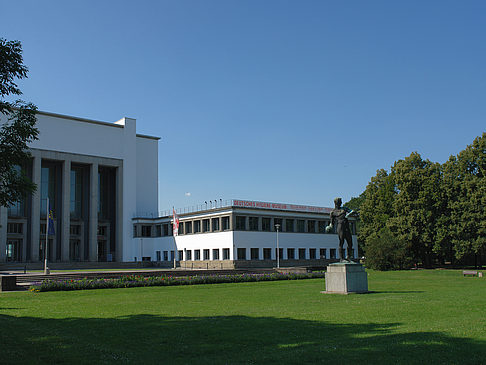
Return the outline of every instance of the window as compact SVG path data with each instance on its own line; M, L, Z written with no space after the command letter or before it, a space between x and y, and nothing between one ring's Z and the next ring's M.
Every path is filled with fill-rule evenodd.
M223 231L231 229L230 228L230 220L228 216L224 217L222 217L222 229Z
M205 232L209 232L210 230L210 219L203 219L202 224L202 231Z
M223 248L223 260L229 260L230 258L230 249L228 248Z
M301 232L299 233L305 232L305 220L297 220L297 232Z
M156 261L161 261L161 251L156 251Z
M178 259L179 261L183 261L183 252L182 250L178 250Z
M106 236L106 228L108 227L99 225L97 231L97 235L102 236ZM142 226L142 237L144 233L143 229L145 227L143 226ZM147 227L151 228L150 226Z
M215 231L219 231L220 227L220 219L218 218L212 218L211 223L212 221L212 229L213 233Z
M194 233L198 233L201 232L201 221L199 220L197 220L193 222Z
M76 218L80 218L82 214L83 189L83 170L78 168L72 168L70 175L70 213L71 217Z
M327 225L328 222L326 221L319 221L318 224L318 233L325 233L325 229Z
M330 258L332 259L336 259L336 249L330 249Z
M316 259L316 249L314 248L310 248L309 251L309 258L312 259Z
M321 248L320 251L320 258L322 259L326 259L326 250L325 248Z
M246 217L244 216L236 216L236 230L246 230Z
M80 225L70 225L70 234L73 235L80 235L81 227ZM135 226L134 227L135 229Z
M265 231L271 231L271 218L262 218L262 230Z
M246 248L238 248L237 251L237 259L240 260L246 260Z
M153 228L149 225L142 225L142 237L151 237L151 228ZM105 227L99 227L99 231L100 229ZM105 235L103 234L97 233L100 235Z
M263 248L263 254L264 260L271 260L271 253L272 249L270 248Z
M251 260L259 260L259 248L250 248L250 254Z
M162 229L161 225L156 225L156 237L161 237L162 235ZM159 259L158 261L160 261Z
M169 234L169 223L168 225L167 223L162 225L163 229L163 236L168 236ZM180 231L182 227L183 229L183 225L181 224L180 224L179 231Z
M311 233L315 233L316 223L316 221L314 220L308 220L307 223L307 232Z
M294 232L294 220L292 219L287 219L285 220L286 224L285 229L286 227L286 232Z
M306 258L306 249L304 248L299 248L298 252L299 254L299 259L301 259L301 260Z
M192 252L191 250L187 250L186 253L186 259L187 261L191 261L192 259Z
M289 260L294 259L295 259L295 249L293 248L288 248L287 251L287 257Z
M208 260L210 259L209 256L210 256L209 253L210 253L209 249L204 249L203 252L204 260Z
M258 224L259 218L257 217L249 217L249 229L252 231L258 231L259 229Z
M170 252L170 260L173 261L174 261L174 252L172 249Z
M21 234L23 229L23 224L21 223L8 223L7 226L7 232L10 233L14 233Z
M189 234L192 233L192 222L186 222L184 223L185 233Z
M274 227L272 227L276 230L275 226L278 224L280 226L279 231L281 232L283 228L283 220L280 218L274 218Z
M219 260L219 249L213 249L213 260Z
M168 251L163 251L163 257L164 261L168 261Z
M194 250L194 260L199 260L201 259L200 250L198 249L199 250Z

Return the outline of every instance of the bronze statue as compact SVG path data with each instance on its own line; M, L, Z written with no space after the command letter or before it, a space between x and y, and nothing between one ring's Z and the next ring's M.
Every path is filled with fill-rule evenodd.
M330 214L330 224L326 228L326 232L330 233L335 223L336 225L336 231L338 235L339 239L339 258L341 262L346 262L344 261L352 262L352 240L351 231L349 226L348 217L357 214L352 210L350 210L344 207L341 207L342 203L342 199L337 197L334 201L335 207ZM347 250L346 261L344 258L344 241L348 242L347 243Z

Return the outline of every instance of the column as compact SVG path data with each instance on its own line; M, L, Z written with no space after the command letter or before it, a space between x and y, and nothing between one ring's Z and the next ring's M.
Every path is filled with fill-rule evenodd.
M71 181L71 160L64 160L62 168L62 191L61 212L62 210L61 225L57 227L59 227L59 232L61 236L61 261L66 262L70 260L70 209Z
M116 220L115 234L116 250L115 255L113 259L118 262L123 262L123 248L124 244L129 244L130 240L125 243L123 240L123 176L123 167L119 166L116 170L116 202L115 207L116 211L115 222ZM128 261L130 257L126 257L126 261ZM133 230L132 226L129 230ZM132 222L130 219L130 225Z
M90 165L90 183L89 216L88 220L89 228L89 238L88 242L89 250L89 261L94 262L98 261L98 251L97 253L98 245L97 239L98 219L98 163L94 163Z
M6 253L7 235L8 213L8 209L5 207L0 207L0 263L6 262ZM22 250L23 255L25 255L25 250ZM25 247L25 242L23 242L24 247L23 248Z
M30 215L30 235L31 239L30 244L30 261L36 262L44 258L39 258L40 227L40 209L41 187L41 160L40 153L36 151L32 151L33 160L32 163L32 179L33 183L37 186L36 192L32 194L32 201Z

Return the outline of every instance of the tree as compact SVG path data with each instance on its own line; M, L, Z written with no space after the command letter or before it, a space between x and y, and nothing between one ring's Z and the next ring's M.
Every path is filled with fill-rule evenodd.
M37 138L38 132L35 126L37 109L35 105L18 100L11 102L4 99L12 95L22 95L21 91L16 83L16 79L27 78L28 69L23 64L22 49L20 41L10 41L0 38L0 116L2 120L2 125L0 129L0 206L7 206L22 199L26 194L34 192L36 187L26 176L21 167L28 162L31 156L28 150L28 144Z
M449 227L456 258L461 259L471 254L478 258L482 257L486 249L486 136L483 132L482 136L478 136L475 140L456 156L452 156L444 165L444 176L450 212L450 223Z
M372 269L385 271L386 270L398 270L410 268L412 261L409 252L409 248L406 242L398 238L392 233L388 227L384 227L370 238L366 249L366 266Z

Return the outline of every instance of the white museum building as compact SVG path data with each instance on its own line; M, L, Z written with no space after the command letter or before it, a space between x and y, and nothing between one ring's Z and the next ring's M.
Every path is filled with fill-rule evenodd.
M113 123L104 122L38 111L37 118L39 139L30 144L31 162L21 167L38 187L36 193L9 207L0 207L0 263L39 263L44 261L46 236L48 240L48 262L53 263L102 262L125 262L144 261L160 267L211 268L274 267L277 260L281 266L319 266L336 259L339 244L337 234L325 234L331 208L244 200L211 201L200 206L175 210L179 220L178 236L173 235L173 211L158 212L158 137L136 134L136 119L125 118ZM46 234L47 200L54 213L54 234ZM350 218L353 241L353 257L357 255L356 222Z

